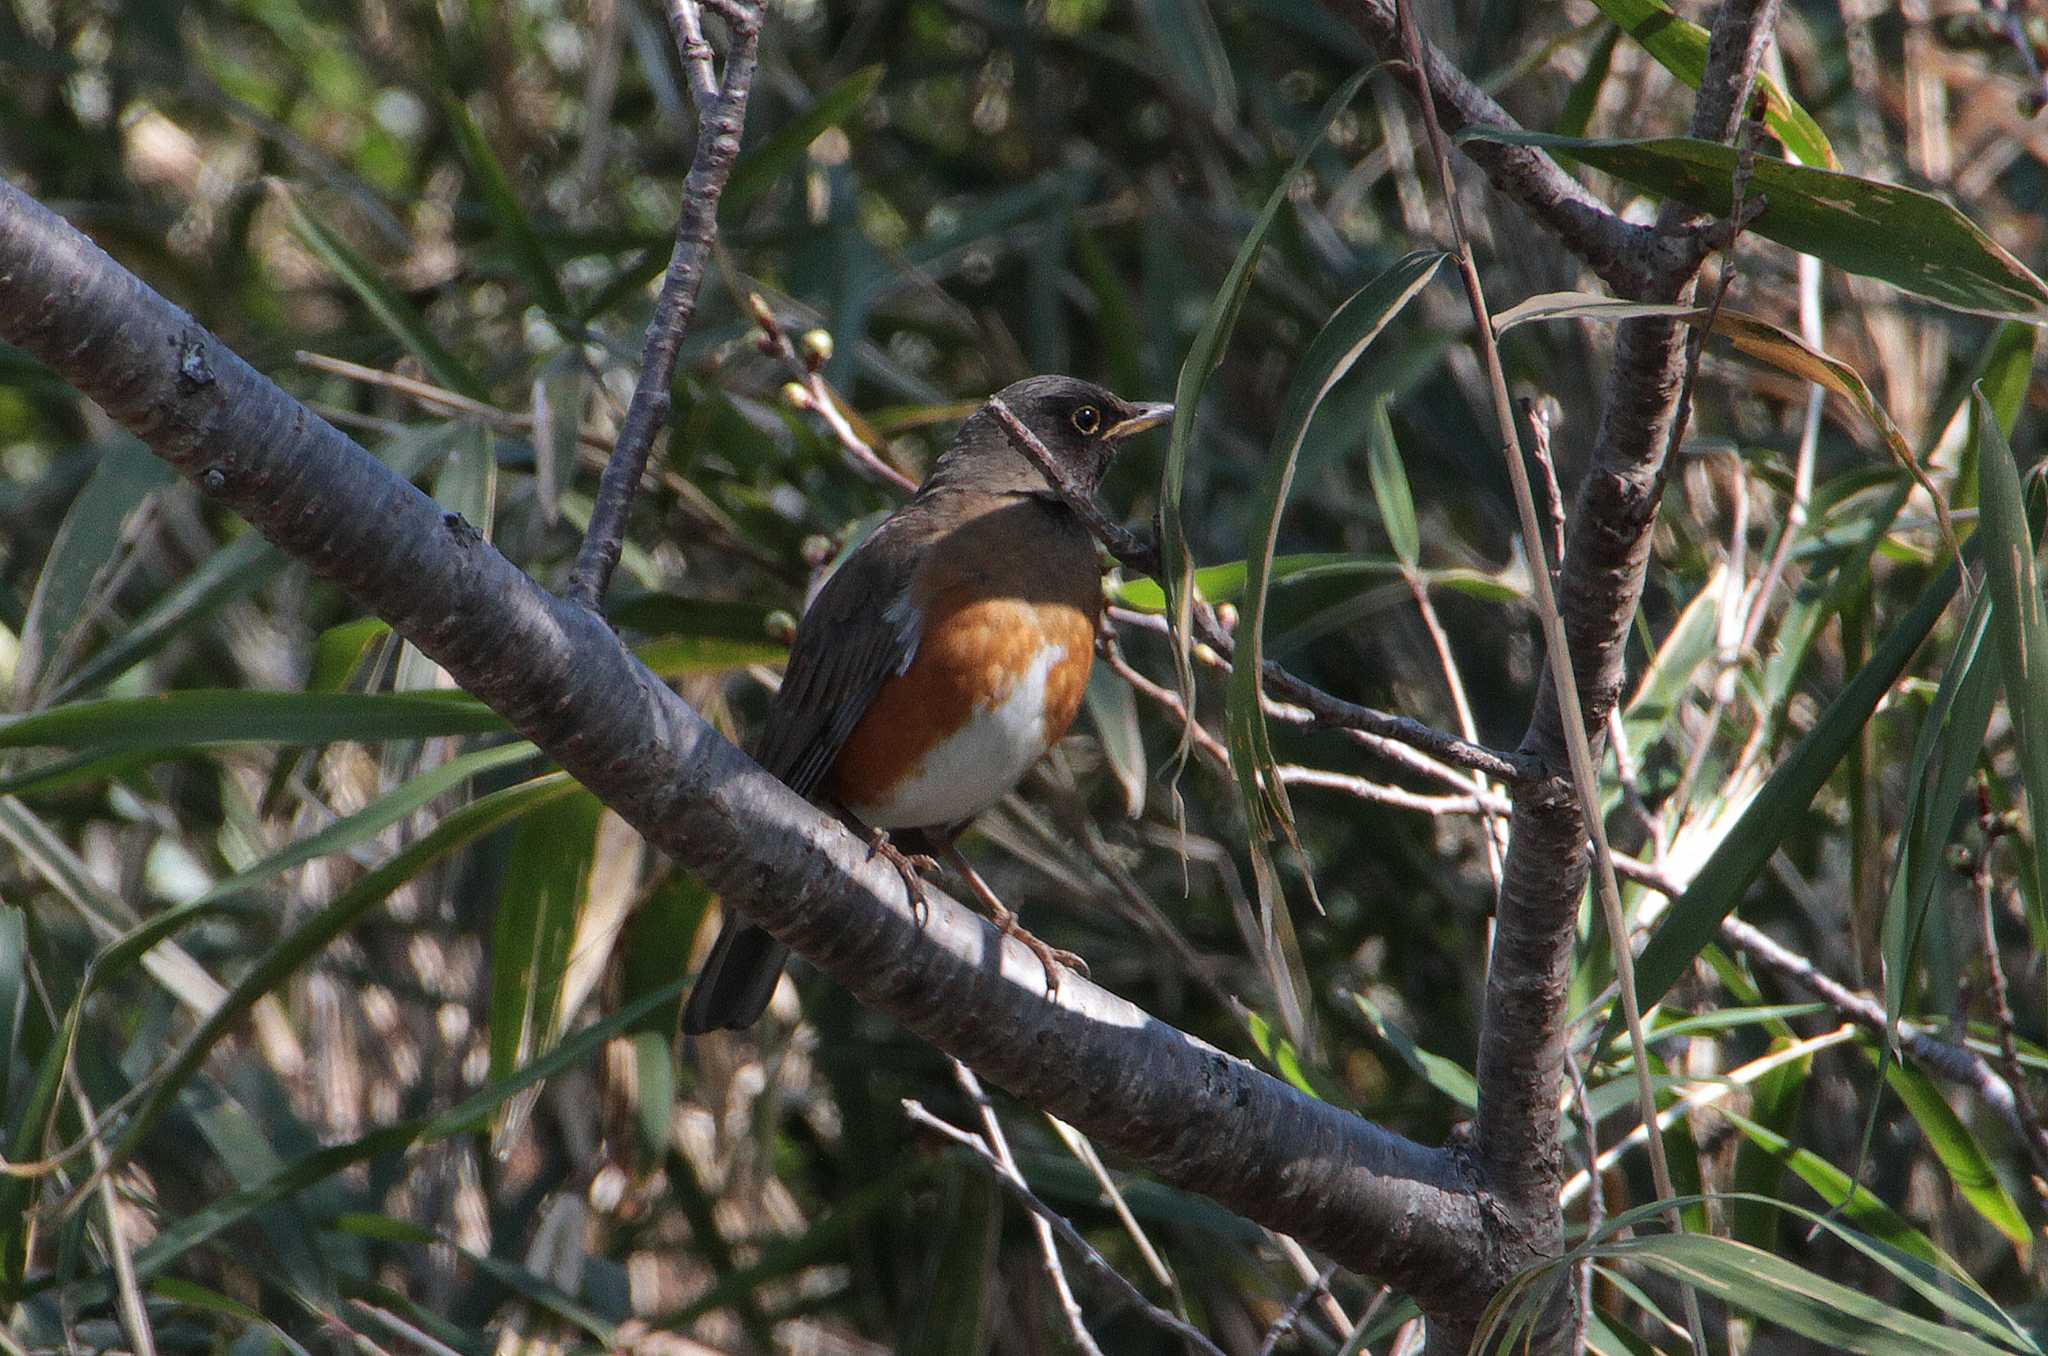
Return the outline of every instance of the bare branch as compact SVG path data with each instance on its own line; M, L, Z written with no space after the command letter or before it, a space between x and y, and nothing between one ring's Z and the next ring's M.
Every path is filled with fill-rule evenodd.
M628 514L647 463L655 435L667 423L678 351L690 325L717 228L718 203L739 153L764 13L750 4L720 6L731 33L723 78L713 99L709 93L708 45L704 43L695 0L675 0L673 16L699 115L697 147L683 187L683 202L674 246L643 347L639 379L595 498L585 538L565 592L571 601L590 609L598 608L621 553Z
M1085 1320L1059 1257L1052 1226L1045 1216L1034 1212L1031 1220L1049 1280L1074 1342L1086 1356L1102 1356L1101 1350L1086 1326ZM992 1102L971 1070L957 1060L950 1060L956 1081L975 1105L983 1125L983 1137L1000 1170L1021 1183L1022 1178Z
M962 1130L930 1113L918 1100L906 1098L901 1103L910 1119L967 1148L991 1169L998 1182L1038 1219L1044 1221L1068 1247L1080 1255L1090 1271L1103 1279L1122 1299L1148 1321L1182 1338L1192 1350L1212 1356L1224 1355L1202 1331L1150 1302L1123 1274L1115 1269L1066 1219L1036 1195L1012 1164L994 1151L982 1136Z

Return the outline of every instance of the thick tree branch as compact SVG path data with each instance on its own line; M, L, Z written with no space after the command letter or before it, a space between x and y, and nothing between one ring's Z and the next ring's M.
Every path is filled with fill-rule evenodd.
M1634 296L1660 273L1697 264L1694 246L1626 220L1614 213L1540 150L1473 139L1462 144L1462 152L1485 173L1491 184L1590 266L1618 295ZM1453 135L1470 126L1519 130L1520 124L1434 47L1425 43L1425 62L1438 116L1445 130ZM1323 0L1325 6L1353 27L1384 59L1403 60L1395 0Z
M1498 906L1477 1070L1481 1098L1476 1147L1483 1180L1504 1206L1511 1255L1554 1252L1561 1239L1557 1103L1565 1046L1566 988L1578 909L1588 876L1587 825L1574 797L1560 793L1518 795ZM1620 325L1598 431L1557 582L1563 627L1588 738L1597 741L1621 690L1627 629L1639 602L1687 351L1680 326L1665 319ZM1589 264L1621 295L1637 300L1682 302L1692 294L1698 267L1697 232L1679 232L1684 216L1667 210L1654 230L1622 223L1543 156L1472 140L1463 147L1499 190ZM1758 60L1775 24L1776 0L1730 0L1716 17L1693 133L1726 140L1746 103ZM1432 105L1445 127L1515 124L1432 48L1421 58ZM1551 769L1567 766L1567 744L1554 685L1545 673L1521 751ZM1387 58L1402 55L1398 15L1393 0L1328 0Z
M723 78L712 97L709 47L704 38L696 0L672 0L674 26L688 81L698 105L699 130L693 161L685 180L676 240L644 343L639 378L594 500L590 521L566 591L571 601L596 609L620 557L630 507L646 467L654 437L668 420L677 355L693 315L716 233L718 204L739 152L764 13L758 5L735 0L716 6L727 21L730 37Z
M47 210L11 186L0 185L0 333L73 383L206 492L383 617L658 845L855 993L1003 1086L1179 1187L1201 1193L1413 1294L1427 1311L1464 1322L1504 1279L1490 1209L1471 1183L1460 1151L1425 1148L1303 1094L1074 976L1047 1002L1037 959L934 889L921 927L894 868L731 746L623 647L599 616L544 592L457 515L449 513L306 409Z

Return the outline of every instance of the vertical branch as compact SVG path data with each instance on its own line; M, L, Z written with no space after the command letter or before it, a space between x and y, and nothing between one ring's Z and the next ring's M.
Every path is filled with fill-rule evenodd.
M719 201L739 152L764 12L746 0L713 0L712 7L725 18L731 36L722 80L713 84L710 46L704 37L698 0L671 0L671 20L686 77L699 113L698 137L691 168L686 178L676 240L643 347L640 376L598 488L587 533L566 589L568 601L596 610L619 559L631 503L644 474L654 437L668 420L677 354L690 325L716 233Z

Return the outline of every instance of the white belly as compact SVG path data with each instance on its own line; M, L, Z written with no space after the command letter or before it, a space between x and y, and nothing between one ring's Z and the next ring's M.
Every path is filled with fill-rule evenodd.
M1067 656L1065 646L1046 646L999 704L974 710L964 727L929 751L920 766L898 782L887 797L876 802L847 806L861 821L875 828L890 829L955 824L980 814L1012 788L1047 749L1046 702L1049 673Z

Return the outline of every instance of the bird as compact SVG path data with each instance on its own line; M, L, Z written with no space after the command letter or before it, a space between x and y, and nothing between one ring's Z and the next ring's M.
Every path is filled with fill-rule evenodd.
M752 752L757 762L800 794L828 803L856 822L903 873L915 906L923 904L916 872L937 864L893 847L891 833L941 846L1003 929L1031 945L1045 966L1049 991L1058 984L1055 962L1080 964L1024 932L951 847L960 830L1009 791L1069 728L1088 684L1102 602L1100 557L1087 527L999 423L992 400L967 419L916 491L845 558L817 592L796 628L785 673ZM1093 493L1123 441L1172 418L1171 404L1127 402L1100 386L1068 376L1042 375L1012 383L996 396L1038 440L1072 485ZM683 1011L685 1034L751 1027L767 1007L788 954L786 947L739 914L729 912Z

